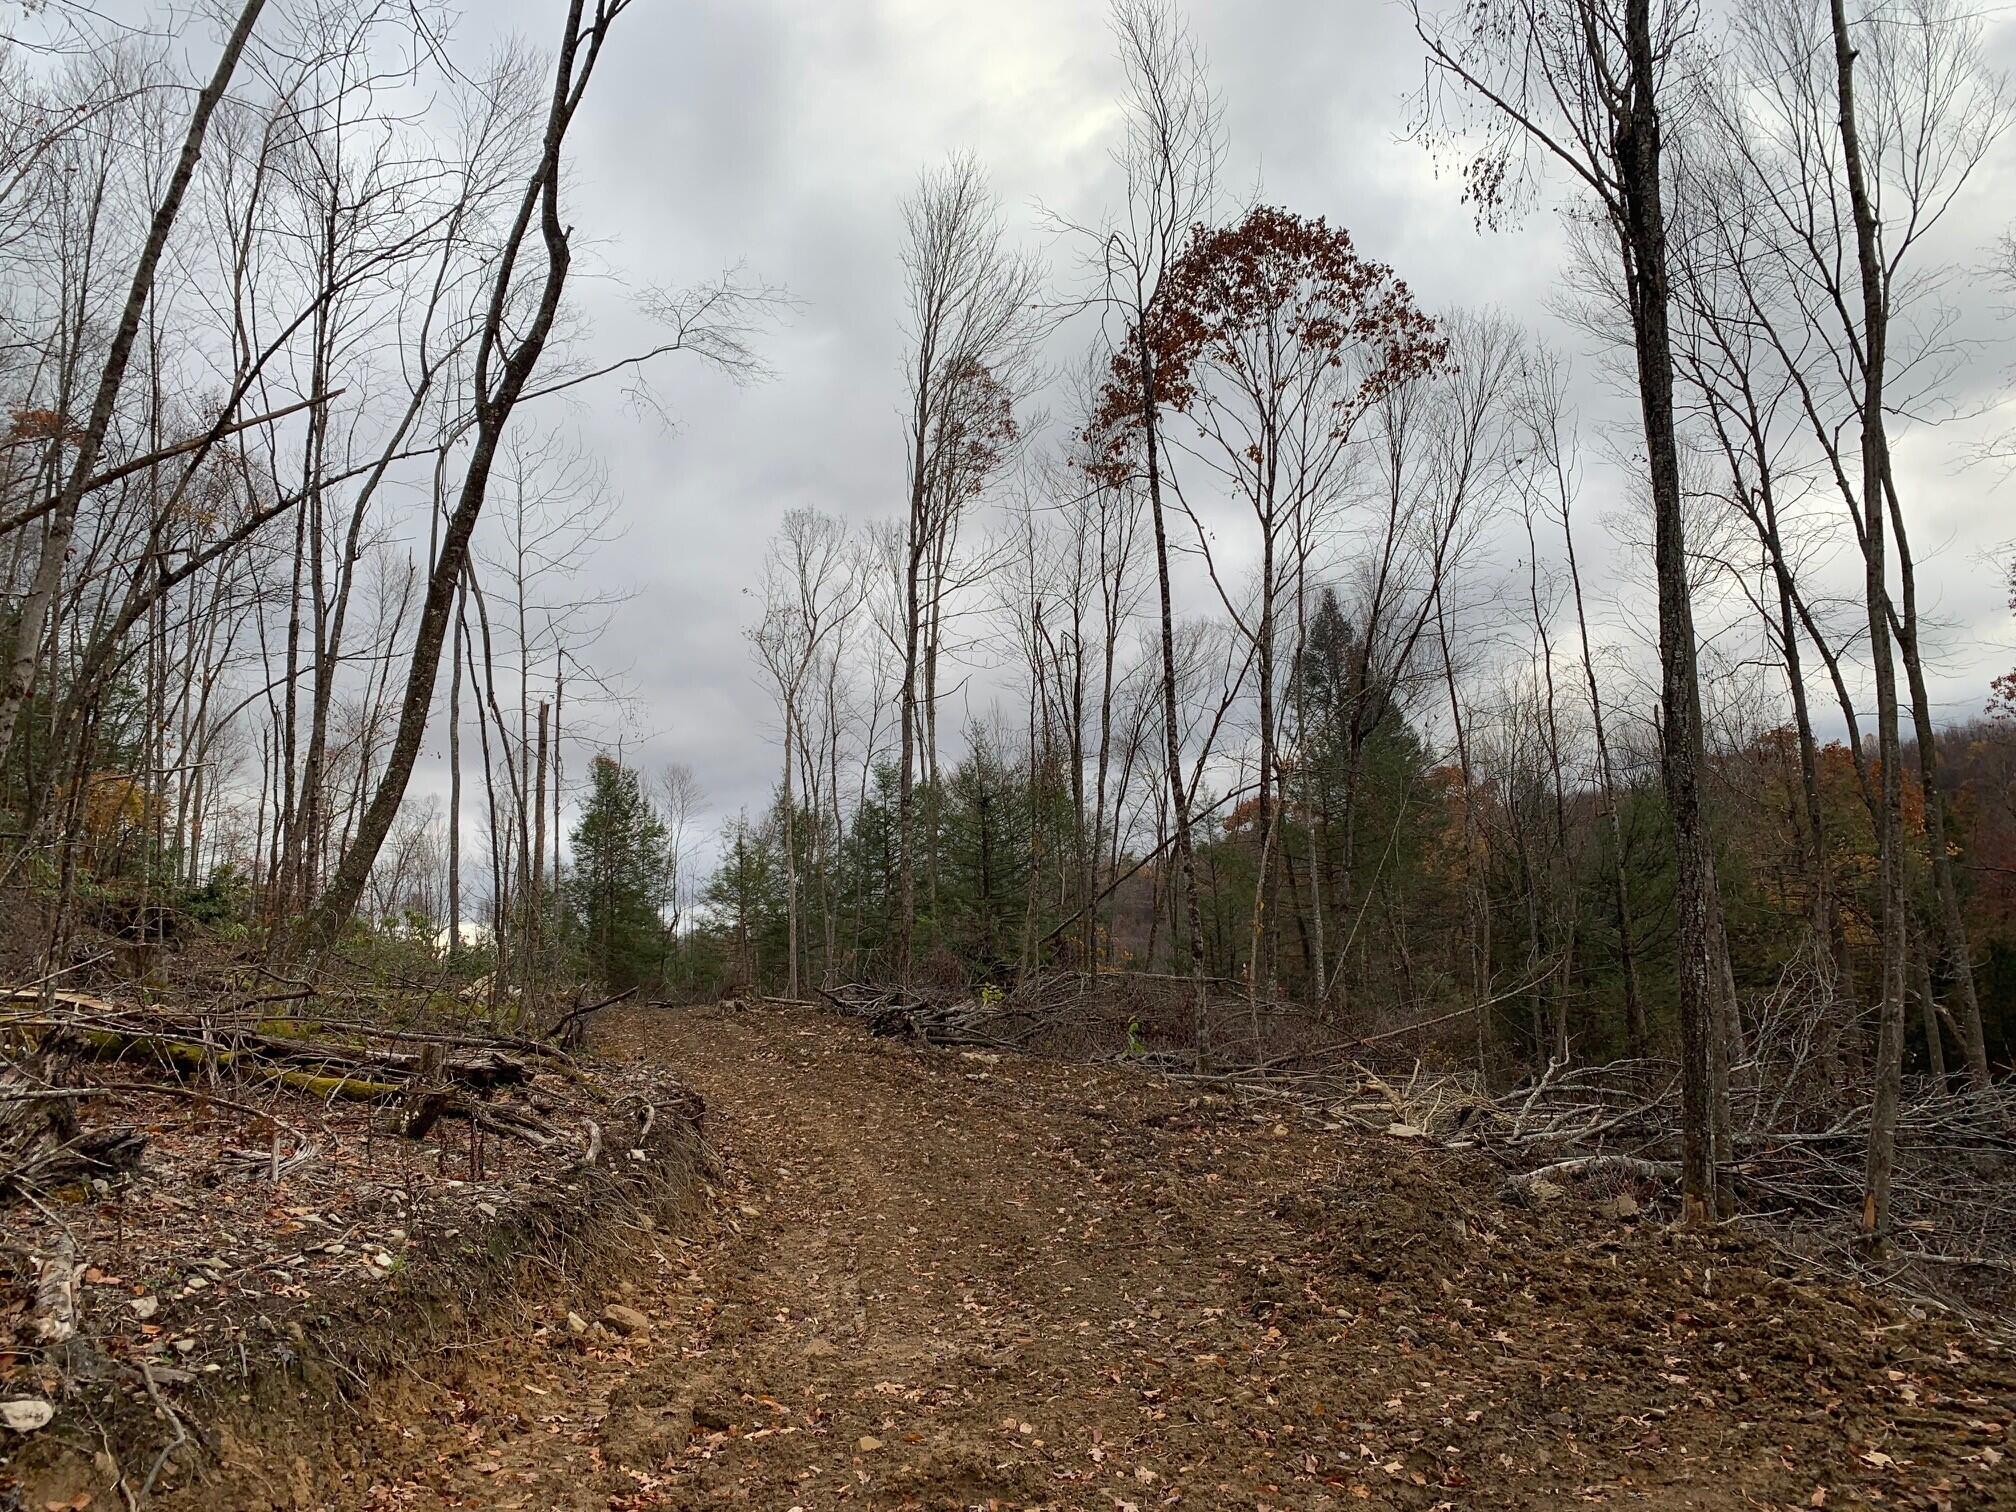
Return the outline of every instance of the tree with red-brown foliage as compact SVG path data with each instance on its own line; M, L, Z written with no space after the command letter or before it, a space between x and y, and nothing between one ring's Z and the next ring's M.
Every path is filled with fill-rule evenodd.
M1448 342L1390 267L1360 255L1348 230L1264 204L1225 227L1197 226L1170 270L1154 321L1130 333L1129 348L1117 354L1100 416L1109 447L1133 444L1138 344L1152 344L1159 404L1187 419L1195 431L1179 432L1171 448L1196 462L1220 491L1246 504L1258 529L1259 583L1251 601L1234 592L1218 573L1209 538L1174 468L1171 488L1196 527L1197 541L1230 620L1253 652L1258 698L1257 796L1254 832L1258 853L1247 983L1250 996L1271 985L1272 963L1265 950L1271 859L1278 849L1277 672L1282 660L1282 609L1294 609L1294 651L1300 647L1306 572L1320 516L1339 499L1349 451L1362 419L1396 389L1438 368L1447 358Z

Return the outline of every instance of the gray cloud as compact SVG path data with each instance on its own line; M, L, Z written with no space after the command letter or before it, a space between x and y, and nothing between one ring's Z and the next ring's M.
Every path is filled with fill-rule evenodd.
M1116 79L1101 5L1085 0L1040 0L1014 7L864 0L716 0L634 9L596 82L576 141L568 218L596 243L606 274L578 286L587 352L614 355L641 340L621 283L686 282L740 260L802 301L795 319L763 341L776 380L741 390L675 357L652 376L673 427L625 405L615 384L540 420L567 419L608 463L625 534L583 567L584 579L633 590L591 655L626 676L638 697L647 763L682 759L695 767L717 814L762 803L770 784L772 716L741 637L764 543L786 509L807 504L862 522L894 516L902 500L899 203L921 167L963 147L986 163L1018 232L1041 242L1037 202L1092 219L1117 193L1108 153ZM1496 307L1573 350L1578 339L1547 314L1564 238L1545 210L1514 232L1479 234L1451 182L1406 134L1406 94L1420 76L1419 52L1402 7L1313 0L1199 0L1190 13L1228 107L1231 185L1350 227L1365 252L1394 264L1428 307ZM2008 497L1991 476L1952 465L1962 437L1946 432L1914 436L1903 446L1932 606L1953 629L1940 664L1939 697L1951 713L1979 707L2008 615L1981 554L2010 535ZM1644 557L1596 536L1599 518L1630 507L1629 481L1599 466L1590 475L1585 570L1628 600L1610 619L1623 627ZM1978 262L2013 187L2006 149L1981 183L1948 251ZM556 7L514 0L469 17L461 44L507 28L542 42ZM1632 409L1581 361L1585 429L1628 437ZM1970 378L1984 390L2003 376L1997 351L1984 349ZM1993 323L1991 297L1972 289L1984 329ZM1060 360L1090 330L1060 336ZM1508 567L1524 543L1496 543Z

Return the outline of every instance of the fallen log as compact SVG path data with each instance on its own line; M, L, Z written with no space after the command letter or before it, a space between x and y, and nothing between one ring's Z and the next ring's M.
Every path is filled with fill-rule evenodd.
M249 1037L234 1034L233 1040L262 1059L300 1064L335 1064L408 1077L430 1074L482 1090L523 1083L530 1075L527 1064L495 1047L482 1047L460 1054L438 1054L434 1070L429 1074L428 1050L441 1048L430 1043L417 1052L374 1050L314 1040L294 1041L288 1037L261 1034Z
M454 1099L454 1091L449 1087L435 1086L418 1090L418 1095L410 1099L396 1121L396 1131L408 1139L417 1140L425 1137L448 1110Z
M566 1062L570 1059L560 1049L540 1041L502 1033L475 1036L409 1028L400 1028L354 1020L342 1020L316 1015L261 1020L261 1028L272 1033L274 1025L299 1025L335 1031L360 1038L386 1040L424 1046L432 1044L453 1048L471 1048L487 1051L515 1051L521 1054Z
M422 1048L417 1075L408 1090L404 1111L396 1121L400 1132L409 1138L421 1138L438 1118L446 1102L448 1090L441 1082L440 1070L444 1055L440 1047L431 1045Z
M37 1056L31 1061L0 1070L0 1154L24 1155L40 1140L53 1137L53 1143L68 1137L75 1129L75 1111L66 1106L68 1089L51 1087L46 1056Z
M163 1065L182 1070L237 1068L321 1098L370 1101L400 1096L406 1083L421 1072L425 1054L383 1051L248 1032L227 1032L211 1038L179 1027L163 1028L77 1026L63 1031L59 1042L96 1058L117 1060L137 1052ZM440 1077L482 1091L525 1082L530 1072L524 1062L494 1049L440 1058Z
M46 993L46 1001L89 1011L112 1014L120 1011L116 1005L104 999L88 994L67 990L51 990ZM33 987L8 989L1 997L12 1002L41 1002L45 1000L44 989Z
M28 1015L7 1017L6 1022L27 1029L39 1028L85 1036L112 1035L166 1041L188 1048L175 1057L185 1061L240 1054L289 1065L357 1067L406 1077L418 1072L422 1054L404 1050L381 1050L314 1037L317 1030L330 1030L359 1038L451 1047L468 1053L446 1056L445 1070L452 1079L480 1090L523 1083L530 1074L522 1055L559 1056L560 1052L539 1042L502 1035L479 1037L307 1016L270 1016L251 1021L174 1015L122 1006L90 994L66 991L52 993L51 1002L91 1016L88 1022ZM0 1001L40 1002L37 989L0 990ZM302 992L275 995L272 1001L294 1000Z
M8 1067L0 1076L0 1190L29 1192L60 1188L81 1181L124 1173L137 1168L147 1137L126 1126L83 1130L77 1120L76 1103L101 1094L98 1089L52 1087L43 1057L26 1065Z
M462 1090L448 1085L425 1089L391 1117L390 1129L408 1139L417 1140L432 1132L442 1119L459 1119L486 1133L517 1139L542 1150L552 1144L558 1136L550 1123L535 1113L509 1105L481 1104L463 1095Z
M335 1101L377 1102L398 1099L404 1095L405 1089L402 1084L377 1080L357 1075L334 1075L297 1070L275 1072L270 1079L324 1102Z

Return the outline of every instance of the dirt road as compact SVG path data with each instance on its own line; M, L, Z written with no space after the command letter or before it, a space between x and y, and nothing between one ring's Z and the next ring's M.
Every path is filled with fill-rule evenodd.
M683 1237L642 1233L629 1289L574 1303L589 1316L615 1301L650 1319L649 1333L576 1339L558 1308L544 1329L484 1345L425 1417L378 1424L377 1474L328 1491L331 1505L374 1509L992 1508L1653 1507L2016 1506L2008 1374L1968 1339L1901 1322L1876 1302L1779 1277L1743 1242L1688 1239L1583 1202L1549 1216L1507 1210L1475 1176L1399 1140L1368 1140L1115 1070L910 1048L817 1013L654 1010L612 1027L604 1049L654 1059L702 1093L725 1177L706 1221Z

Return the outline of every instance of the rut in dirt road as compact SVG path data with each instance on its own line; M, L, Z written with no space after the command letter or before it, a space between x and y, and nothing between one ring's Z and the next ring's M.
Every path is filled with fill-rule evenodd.
M367 1508L1096 1508L1547 1507L1575 1501L1659 1507L1917 1505L1988 1506L2007 1496L2008 1380L1952 1339L1901 1331L1881 1304L1772 1276L1738 1240L1696 1240L1580 1214L1565 1235L1533 1227L1399 1141L1361 1141L1120 1070L911 1048L808 1011L637 1010L603 1036L607 1051L652 1058L702 1093L725 1176L703 1233L640 1236L640 1269L620 1298L652 1320L650 1332L584 1346L562 1326L470 1364L462 1390L387 1452L407 1475L364 1493Z

